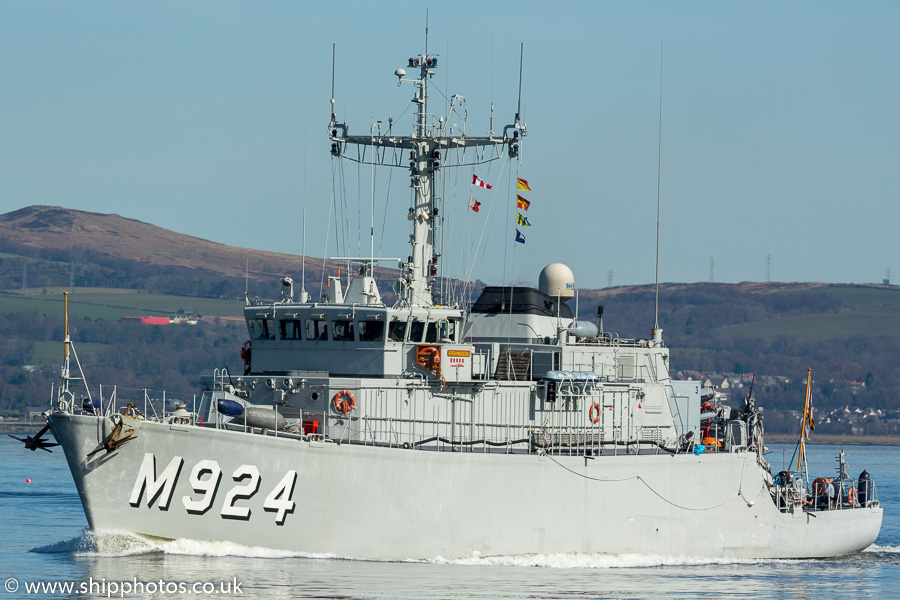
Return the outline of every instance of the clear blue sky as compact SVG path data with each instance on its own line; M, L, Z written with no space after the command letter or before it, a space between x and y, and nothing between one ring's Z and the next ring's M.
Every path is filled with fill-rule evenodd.
M475 2L436 3L430 10L430 47L443 56L435 87L467 96L468 132L483 134L492 100L497 131L512 118L516 104L519 44L525 42L523 110L529 129L518 173L533 183L527 245L516 247L515 280L533 281L546 262L567 261L582 288L621 284L653 282L660 43L664 47L662 155L662 281L708 281L713 256L716 281L765 281L767 255L775 281L881 282L890 266L899 282L897 173L900 162L900 2ZM308 203L307 254L322 256L332 187L332 165L325 131L329 114L332 42L337 42L336 107L355 133L368 132L370 122L400 116L409 104L412 88L397 88L392 72L422 50L425 4L406 2L37 2L0 2L0 213L39 203L117 214L231 245L299 254L304 193ZM408 183L402 170L392 180L386 239L375 241L383 256L406 256ZM510 278L512 255L503 208L496 208L491 229L494 238L472 274L490 283ZM369 220L370 171L348 163L343 170L353 246ZM496 196L478 195L488 202L506 202L509 172L496 163L476 173L498 184ZM491 211L470 215L463 210L468 185L457 189L455 214L467 214L470 237ZM376 186L376 232L380 235L387 191ZM408 111L397 127L412 127ZM453 242L463 239L459 220Z

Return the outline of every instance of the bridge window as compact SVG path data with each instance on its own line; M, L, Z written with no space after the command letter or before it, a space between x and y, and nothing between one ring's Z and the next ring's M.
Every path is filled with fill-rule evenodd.
M302 328L301 321L296 319L280 320L281 338L285 340L298 340L302 339L302 334L301 332Z
M273 319L257 318L248 321L248 326L251 339L266 339L275 340L275 327Z
M392 321L389 326L389 339L392 341L403 341L405 338L407 326L407 321Z
M422 341L423 334L425 330L426 324L425 322L417 320L413 320L410 329L409 337L409 341L416 343Z
M438 330L440 342L444 343L457 341L456 333L457 323L455 320L442 320L438 322Z
M427 331L425 338L425 343L435 343L438 341L437 330L437 322L432 322L428 324Z
M308 319L306 322L306 340L315 340L326 341L328 340L327 327L327 321L318 319Z
M360 341L383 341L384 337L384 321L369 320L364 321L359 321L358 324L359 337Z
M332 333L334 341L354 341L354 331L353 322L349 320L332 320Z

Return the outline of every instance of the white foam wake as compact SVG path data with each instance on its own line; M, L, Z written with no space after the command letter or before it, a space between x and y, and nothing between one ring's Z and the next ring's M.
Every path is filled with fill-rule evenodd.
M126 532L95 532L85 529L76 537L33 549L37 553L63 553L81 556L118 557L153 554L223 557L266 558L276 559L293 558L346 560L367 560L327 553L294 552L267 548L246 546L226 541L203 541L188 539L167 540ZM557 569L598 569L643 568L666 566L689 566L788 563L797 561L782 559L746 559L719 557L678 556L636 553L623 554L583 553L568 553L497 555L483 556L475 550L470 556L449 559L441 557L429 559L411 558L400 561L380 560L374 562L406 562L451 565L537 567ZM900 553L900 547L871 545L865 552L882 553Z
M66 553L68 554L80 552L88 552L95 548L94 539L94 534L87 529L84 529L79 536L66 540L59 541L48 545L32 548L29 552L54 554L55 553Z
M187 539L166 540L127 532L96 532L86 529L77 537L31 550L37 553L61 553L108 557L117 557L156 553L176 555L207 556L233 556L253 558L288 558L293 557L316 558L339 558L334 555L292 552L261 547L251 547L225 541L203 541Z
M780 562L788 562L783 560L769 559L747 559L716 557L674 556L638 553L620 554L580 553L531 554L513 555L481 556L476 551L471 556L457 559L446 559L439 557L425 562L437 564L488 565L556 568L557 569L595 569L640 568L667 566L683 566L749 564Z
M866 549L862 552L871 553L886 553L891 554L900 553L900 546L882 546L877 544L873 544Z

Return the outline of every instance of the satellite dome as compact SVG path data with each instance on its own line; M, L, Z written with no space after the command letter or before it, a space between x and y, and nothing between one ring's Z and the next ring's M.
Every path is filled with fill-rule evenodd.
M568 299L574 297L575 289L574 275L571 269L567 265L560 263L553 263L546 266L541 272L539 278L539 290L553 297L559 296L563 299Z

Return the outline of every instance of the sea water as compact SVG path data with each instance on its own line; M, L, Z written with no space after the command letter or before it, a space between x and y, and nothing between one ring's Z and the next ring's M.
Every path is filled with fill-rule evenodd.
M851 446L846 448L850 474L855 477L865 467L873 475L884 511L883 527L876 543L862 553L829 560L759 560L709 559L643 554L618 555L576 554L477 556L448 560L437 557L404 561L360 561L331 556L305 555L225 543L151 540L125 534L96 536L87 531L81 505L62 453L28 452L17 441L6 438L0 442L0 581L4 586L0 598L196 598L213 597L427 599L628 598L867 598L900 598L900 448ZM810 476L834 474L839 446L813 446L810 450ZM769 461L777 471L789 460L794 446L770 445ZM46 586L41 592L28 591L35 584Z

